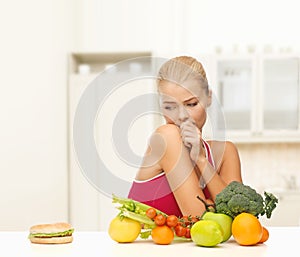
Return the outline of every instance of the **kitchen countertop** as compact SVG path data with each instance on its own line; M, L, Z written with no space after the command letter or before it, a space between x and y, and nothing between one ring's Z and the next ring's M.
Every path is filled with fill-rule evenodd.
M166 257L171 256L187 256L191 257L196 256L223 257L227 256L234 257L273 257L282 254L282 256L286 255L287 251L292 253L298 252L299 248L300 227L268 227L270 234L269 240L263 244L255 246L239 246L232 238L228 241L213 248L209 248L196 246L193 242L174 242L169 245L155 245L151 239L146 240L138 239L132 243L123 244L117 243L110 239L107 232L74 232L74 238L73 243L57 245L50 245L32 244L27 237L29 232L0 232L0 256L11 257L20 256L24 257L51 256L59 257L78 256L100 257L101 256L109 257L122 256L138 257L143 256L159 257L160 256Z

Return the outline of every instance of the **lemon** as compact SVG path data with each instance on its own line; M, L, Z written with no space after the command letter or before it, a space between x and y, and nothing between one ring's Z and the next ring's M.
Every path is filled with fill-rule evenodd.
M121 218L117 215L110 223L108 232L110 237L115 241L121 243L129 243L135 241L136 239L139 235L141 231L141 226L139 222L129 218L123 217L125 218Z
M215 246L223 241L223 232L222 228L216 221L210 220L198 220L192 227L190 232L191 234L192 241L197 245L202 246L211 247Z

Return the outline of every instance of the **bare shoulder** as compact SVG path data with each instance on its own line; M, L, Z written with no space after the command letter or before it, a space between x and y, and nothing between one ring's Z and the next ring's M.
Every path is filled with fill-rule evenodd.
M155 131L155 133L158 133L163 135L172 136L180 134L180 130L179 127L173 124L166 124L159 126Z
M154 132L151 137L150 144L157 143L159 142L161 145L161 143L166 144L169 146L176 142L181 141L180 129L175 125L173 124L165 124L163 125L158 127Z
M239 157L238 150L236 146L233 142L229 141L207 141L211 148L213 157L217 167L221 168L225 162L235 163L239 166Z
M229 141L217 141L211 140L213 141L207 141L207 142L210 146L213 152L217 153L218 155L235 154L239 151L238 150L236 146L233 142Z
M151 148L152 151L158 148L160 153L161 151L162 150L166 150L167 147L171 146L174 142L179 140L180 138L180 132L179 128L175 125L171 124L165 124L160 126L154 131L150 137L148 144L148 153Z
M224 154L237 154L238 150L236 146L233 142L229 141L225 141L225 150Z
M175 141L179 142L180 138L180 132L178 127L174 125L170 124L166 124L158 127L152 134L149 140L147 150L144 156L142 166L139 171L136 177L137 179L142 180L151 178L160 173L163 169L162 165L162 161L164 157L170 150L174 151L176 149L176 145L180 145Z

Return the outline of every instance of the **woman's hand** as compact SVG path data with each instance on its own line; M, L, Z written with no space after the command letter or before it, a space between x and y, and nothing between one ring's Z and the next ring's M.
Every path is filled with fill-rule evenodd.
M184 145L190 149L190 156L191 160L196 164L200 156L202 156L205 158L205 151L204 147L202 143L202 134L198 127L195 124L191 119L184 121L180 126L181 131L181 135Z

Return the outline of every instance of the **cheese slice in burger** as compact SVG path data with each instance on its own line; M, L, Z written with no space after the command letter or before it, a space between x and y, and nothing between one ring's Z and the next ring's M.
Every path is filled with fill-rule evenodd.
M73 236L74 228L68 223L60 222L62 223L45 224L41 224L32 226L30 229L30 233L28 237L29 239L32 243L45 244L58 244L71 243L73 240Z

